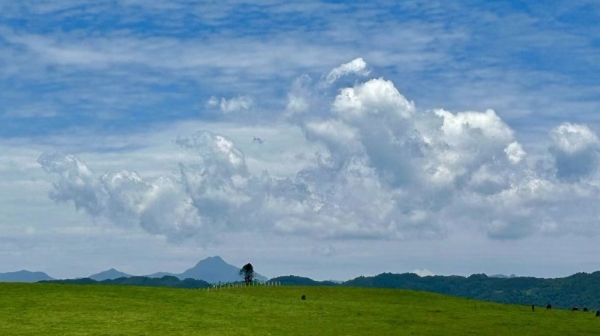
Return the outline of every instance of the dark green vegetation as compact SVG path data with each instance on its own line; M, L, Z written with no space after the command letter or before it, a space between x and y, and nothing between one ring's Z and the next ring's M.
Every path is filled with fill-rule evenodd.
M164 276L160 278L152 278L136 276L125 278L126 277L109 280L98 281L88 278L45 281L43 281L48 283L67 284L92 285L124 285L137 286L160 287L187 288L190 289L206 288L211 286L210 284L202 280L188 279L181 280L174 276Z
M556 307L568 309L575 306L580 308L585 307L594 310L600 309L600 272L595 272L590 274L578 273L568 277L553 279L545 279L529 277L503 278L490 278L484 274L472 275L468 277L454 276L443 276L421 277L411 273L403 274L394 274L386 273L373 277L360 277L342 284L346 286L409 289L427 291L501 303L507 303L544 306L549 303Z
M72 285L49 283L24 284L2 283L0 287L0 335L283 335L523 335L596 335L600 329L600 319L589 313L539 309L534 312L527 306L503 305L416 291L363 288L333 287L250 287L221 290L199 290L124 286ZM303 294L308 298L304 301L300 299Z
M251 263L248 263L242 267L239 271L238 274L243 278L246 285L248 285L252 283L254 276L254 269Z

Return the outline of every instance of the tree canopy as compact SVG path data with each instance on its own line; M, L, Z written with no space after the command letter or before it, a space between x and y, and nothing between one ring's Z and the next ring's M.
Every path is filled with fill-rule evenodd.
M254 275L254 271L253 267L251 263L249 263L245 265L239 270L239 275L243 278L246 285L248 285L253 281Z

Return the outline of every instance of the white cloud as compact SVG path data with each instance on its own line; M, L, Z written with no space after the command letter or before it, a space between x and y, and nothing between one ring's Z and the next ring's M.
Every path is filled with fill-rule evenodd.
M568 124L560 126L552 133L554 158L557 163L557 179L547 173L544 165L529 161L513 130L492 110L454 113L446 110L420 111L398 91L392 82L382 79L371 79L340 90L333 98L308 79L304 78L294 86L290 95L302 99L307 109L300 113L288 110L285 120L301 129L307 142L322 150L291 176L275 176L267 171L260 173L249 170L244 152L228 137L207 131L176 139L176 143L196 156L192 161L179 163L179 175L148 179L127 171L96 176L84 163L73 156L44 154L39 160L46 170L60 176L50 197L57 201L72 201L76 206L92 215L106 218L118 224L137 224L146 231L176 241L192 238L208 244L221 232L251 231L336 239L401 239L442 237L466 229L482 232L493 239L516 239L536 234L553 235L568 233L588 234L597 232L591 220L600 216L594 205L600 190L592 183L570 184L570 176L583 177L596 173L597 165L587 164L584 170L574 171L564 168L568 160L590 162L591 154L596 155L597 137L585 126ZM223 104L215 98L209 104Z
M339 67L332 69L326 77L324 81L325 84L330 85L337 81L340 77L345 76L351 74L362 76L366 76L370 73L366 68L366 62L361 58L357 58L350 62L343 64Z
M597 146L599 142L597 137L587 126L567 123L566 123L559 126L552 131L552 135L554 142L554 146L557 150L570 155L578 153Z
M510 162L514 164L521 162L526 155L526 153L518 142L512 142L504 150Z
M254 103L252 98L248 96L242 96L236 97L229 99L223 98L219 101L216 97L213 96L208 100L207 105L211 107L219 107L223 114L229 114L248 110L252 107Z
M170 241L179 241L184 238L197 237L207 234L207 230L202 230L202 224L195 208L191 204L190 198L186 196L181 187L173 178L163 177L146 181L133 172L123 171L116 173L107 173L101 176L97 176L81 161L74 156L54 153L45 153L37 160L48 173L60 175L49 197L57 202L73 202L77 210L82 210L94 217L106 218L118 225L126 226L139 225L143 229L150 233L167 237Z
M598 171L598 158L599 142L597 137L587 126L567 123L559 126L552 131L553 144L550 149L555 161L556 174L559 179L566 181L578 181L582 178L587 177Z
M344 88L336 97L333 108L341 118L348 121L361 118L368 114L378 115L383 118L387 117L394 118L398 115L403 118L409 118L414 112L415 108L413 103L406 100L394 86L391 81L380 79L372 79L363 84L360 84L352 88Z

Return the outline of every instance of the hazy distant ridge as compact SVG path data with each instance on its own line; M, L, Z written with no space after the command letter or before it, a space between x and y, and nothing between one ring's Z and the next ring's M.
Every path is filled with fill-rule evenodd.
M190 268L179 274L175 274L166 272L159 272L142 276L148 278L161 278L165 276L170 276L178 278L181 280L190 279L201 280L210 283L220 283L234 282L242 280L238 273L240 268L227 263L220 256L213 256L199 261L195 266ZM55 279L42 272L32 272L24 270L18 272L0 273L0 282L35 282ZM112 268L111 269L87 276L87 278L97 281L112 280L122 278L134 277L134 275L128 274ZM259 281L266 281L267 278L255 272L255 279Z
M149 287L160 287L183 288L194 289L211 287L211 285L205 281L201 280L191 279L180 280L179 278L171 276L166 276L159 278L153 278L137 276L132 276L130 277L125 277L114 279L107 279L102 281L98 281L88 278L57 280L47 281L53 283L70 284L87 285L91 284L108 285L142 286Z
M47 280L55 280L44 272L33 272L25 270L21 270L23 271L0 273L0 282L35 282Z
M179 278L180 280L189 279L203 280L209 283L223 283L240 281L241 279L238 273L241 268L227 263L219 256L212 256L204 259L198 262L195 266L188 269L181 273L158 272L142 276L150 278L161 278L165 276L173 276ZM89 277L95 280L100 281L110 279L115 279L123 277L132 277L132 275L120 272L114 269L98 273ZM255 279L261 281L265 281L268 279L256 272Z

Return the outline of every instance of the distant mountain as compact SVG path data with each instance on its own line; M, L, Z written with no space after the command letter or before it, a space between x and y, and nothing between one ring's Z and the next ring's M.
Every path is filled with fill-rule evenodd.
M514 274L512 274L509 276L502 274L496 274L494 275L489 275L490 278L513 278L518 277Z
M183 279L189 278L203 280L210 283L227 282L234 282L242 280L238 272L241 267L237 267L226 263L220 256L213 256L200 261L193 267L180 274L176 275L178 278ZM266 281L267 278L257 273L255 273L254 279L261 281Z
M227 263L220 256L213 256L200 261L193 267L179 274L175 274L166 272L159 272L148 275L145 277L154 278L160 278L166 276L174 276L182 280L187 279L191 279L202 280L212 284L221 282L222 283L241 281L242 279L238 273L241 267L237 267ZM261 281L267 281L267 278L255 272L255 279Z
M336 286L340 284L332 281L318 281L310 279L310 278L291 275L287 276L282 276L270 279L269 282L278 282L282 285L301 286Z
M192 289L201 288L206 288L212 286L208 283L201 280L189 279L181 280L173 276L166 276L159 278L154 278L135 276L131 276L129 277L125 277L114 279L109 279L101 281L96 281L90 278L44 281L45 282L65 284L70 284L87 285L91 284L106 285L120 285L135 286L158 287L188 288Z
M145 277L154 278L161 278L165 276L172 276L179 277L175 274L166 272L159 272L148 275L145 275Z
M141 278L162 278L166 276L179 278L181 280L189 279L202 280L212 284L221 282L222 283L242 281L242 279L238 273L241 267L234 266L227 263L219 256L213 256L200 261L193 267L180 274L174 274L166 272L160 272L140 277ZM21 272L4 273L0 273L0 282L35 282L55 279L42 272L38 272L20 271ZM91 275L84 279L91 279L97 281L102 281L133 277L133 275L121 272L113 268ZM267 281L267 278L255 272L254 279L262 282Z
M98 281L109 280L120 278L127 278L133 276L119 271L113 268L110 269L96 274L94 274L89 276L88 278Z
M55 280L44 272L32 272L25 270L16 272L0 273L0 282L35 282L47 280Z

